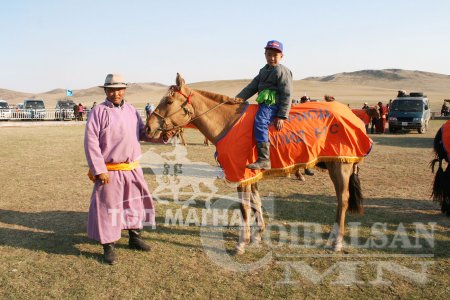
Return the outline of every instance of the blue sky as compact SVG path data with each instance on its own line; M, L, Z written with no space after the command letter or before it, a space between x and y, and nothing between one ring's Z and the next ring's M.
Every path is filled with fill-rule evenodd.
M177 71L183 74L187 82L232 79L251 79L265 63L263 49L267 40L278 39L284 43L285 55L282 62L292 70L295 81L310 76L320 76L366 69L398 68L450 74L450 1L443 0L339 1L240 0L212 1L130 0L126 1L82 0L34 0L3 1L0 13L0 88L36 93L58 88L78 89L91 87L102 83L107 73L122 73L128 82L157 82L172 85Z

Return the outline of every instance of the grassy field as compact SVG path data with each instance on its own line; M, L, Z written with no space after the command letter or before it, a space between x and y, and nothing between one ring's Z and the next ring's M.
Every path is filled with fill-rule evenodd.
M0 214L0 298L71 298L120 299L124 298L175 299L195 298L206 299L261 299L265 298L306 299L352 298L371 299L413 298L446 299L450 298L450 218L443 216L438 210L438 204L430 200L433 175L428 166L432 156L432 139L443 121L432 121L428 133L421 135L414 132L394 135L372 135L375 144L372 152L361 166L360 177L365 197L365 216L349 216L346 222L361 223L358 233L362 244L374 235L373 224L382 224L388 243L386 247L359 248L349 245L342 254L336 254L323 246L305 247L306 239L301 233L306 223L318 223L323 230L323 239L327 238L335 217L336 201L333 187L327 173L315 171L316 175L302 182L289 178L268 179L259 184L262 197L274 197L274 208L271 224L278 225L268 229L267 241L260 247L250 247L244 255L230 260L239 265L257 262L270 253L271 259L255 270L246 272L235 272L220 265L206 253L209 249L202 243L200 226L182 226L165 223L167 212L179 210L180 204L171 202L157 205L157 229L146 229L144 237L153 247L152 252L142 253L128 250L125 232L118 246L118 264L110 266L101 262L102 249L97 243L88 239L85 233L88 207L92 186L86 175L87 171L83 147L84 126L24 128L0 128L0 154L2 158ZM203 162L214 166L214 147L203 147L201 133L186 129L188 159L193 162ZM428 231L435 222L432 243L416 233L414 222L425 224ZM224 233L224 244L230 251L237 240L238 232L227 227ZM173 150L173 146L142 144L143 153L151 150L161 154ZM234 191L224 183L216 179L217 195L228 195ZM151 171L145 169L145 177L152 190L158 189L156 177ZM182 210L184 217L193 210L201 215L203 201ZM357 273L357 284L348 278ZM350 235L348 228L346 242L351 244ZM421 248L407 247L408 241ZM287 231L288 235L285 240L282 233Z

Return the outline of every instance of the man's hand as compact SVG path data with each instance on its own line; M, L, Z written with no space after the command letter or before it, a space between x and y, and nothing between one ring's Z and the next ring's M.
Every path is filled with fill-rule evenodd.
M284 119L283 119L276 117L275 116L274 122L275 128L279 131L283 128L284 124Z
M108 184L110 181L109 173L102 173L96 176L99 181L103 184Z

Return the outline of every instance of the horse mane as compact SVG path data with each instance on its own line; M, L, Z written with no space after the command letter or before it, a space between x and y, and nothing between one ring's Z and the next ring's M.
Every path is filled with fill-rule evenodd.
M225 104L232 105L237 104L241 104L245 102L245 100L240 98L232 98L228 96L220 94L202 90L192 89L192 90L201 95L218 103L222 103L225 102ZM178 90L179 92L179 90L178 86L174 85L170 85L168 89L166 96L171 97L173 97Z
M225 102L227 104L240 104L245 102L246 101L240 98L232 98L228 96L215 93L207 91L201 90L194 90L195 92L216 102L219 103Z

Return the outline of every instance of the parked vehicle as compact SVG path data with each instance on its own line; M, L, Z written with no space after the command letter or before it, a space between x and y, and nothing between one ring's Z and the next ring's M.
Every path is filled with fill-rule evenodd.
M394 99L390 107L389 116L389 132L394 133L401 129L414 130L418 130L418 132L422 134L426 132L431 115L431 110L427 96L420 92L411 92L409 95L405 93L399 93L398 97Z
M70 99L61 99L63 100L58 100L55 107L56 111L55 112L55 119L60 120L70 120L75 118L73 108L76 105L74 101Z
M24 106L24 117L27 119L44 119L46 113L44 101L40 99L26 99L23 104Z
M4 100L0 100L0 119L3 120L8 120L11 116L11 111L8 102Z

